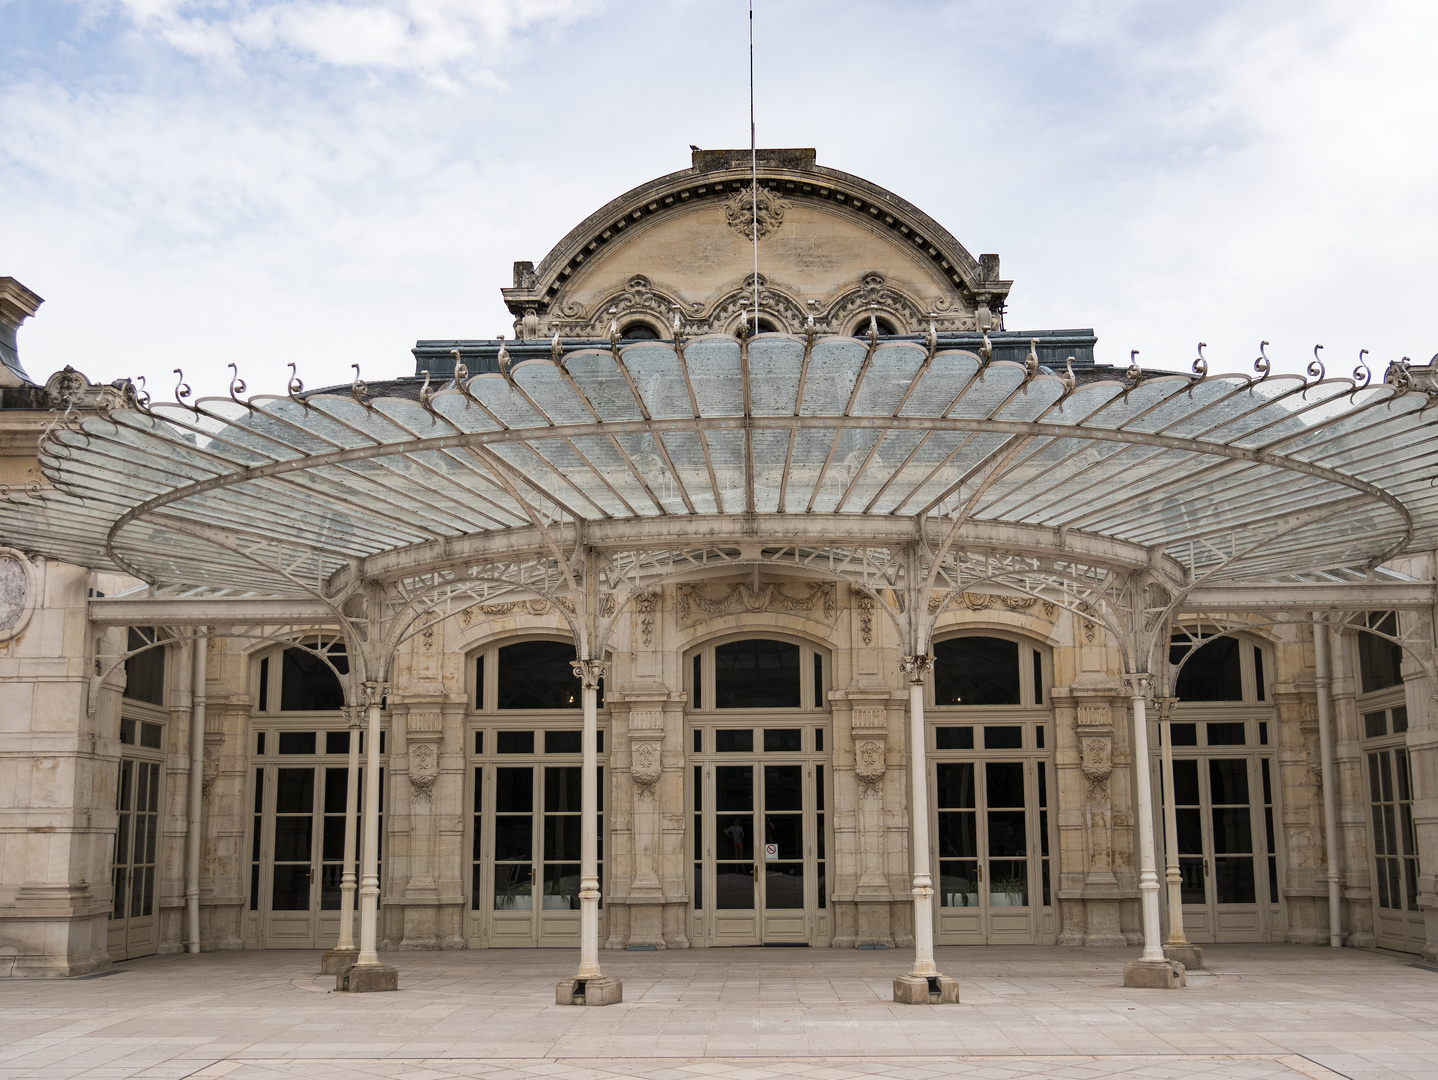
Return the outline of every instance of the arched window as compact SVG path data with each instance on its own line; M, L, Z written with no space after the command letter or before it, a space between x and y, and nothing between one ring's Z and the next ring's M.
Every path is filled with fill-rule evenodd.
M261 713L282 712L336 711L344 707L344 689L335 671L348 675L349 665L344 643L315 643L308 648L293 646L261 658L258 667L257 711ZM325 650L334 671L312 650L321 647Z
M1175 696L1182 702L1265 702L1267 698L1265 657L1262 647L1234 636L1220 636L1211 639L1189 654L1195 638L1185 631L1179 631L1171 637L1169 664L1183 664L1175 685Z
M1371 612L1365 617L1364 626L1378 632L1357 634L1361 683L1361 693L1370 693L1402 684L1402 647L1378 634L1385 634L1395 638L1398 634L1397 618L1395 612Z
M899 333L891 320L883 316L876 316L875 321L879 336L894 336ZM865 314L855 325L850 336L861 337L866 336L870 329L870 321L869 316Z
M810 646L790 641L765 638L745 638L708 646L692 655L688 688L690 709L807 709L824 707L825 693L823 654Z
M476 655L473 662L474 687L472 700L479 711L550 710L582 710L582 684L572 668L577 655L573 642L553 639L528 639L488 647ZM598 691L598 706L603 707L603 683L601 679Z
M1044 667L1042 653L1030 645L1011 639L991 636L965 635L937 642L934 646L934 705L942 706L1044 705Z
M660 336L657 330L648 323L641 321L633 321L621 328L621 338L625 340L657 340Z
M155 629L149 628L146 634L131 626L127 636L127 650L146 649L130 657L125 664L126 679L123 694L124 698L160 706L164 705L165 687L166 649L163 645L145 649L155 639Z

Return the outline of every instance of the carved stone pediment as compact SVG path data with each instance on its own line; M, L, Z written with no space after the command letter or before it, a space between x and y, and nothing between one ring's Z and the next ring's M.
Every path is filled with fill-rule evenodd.
M832 625L837 615L837 596L835 584L828 582L816 582L801 586L782 586L777 583L764 584L756 591L744 583L735 582L727 585L711 585L700 583L682 584L676 589L679 621L686 627L707 619L734 613L754 613L769 612L798 614L804 617Z

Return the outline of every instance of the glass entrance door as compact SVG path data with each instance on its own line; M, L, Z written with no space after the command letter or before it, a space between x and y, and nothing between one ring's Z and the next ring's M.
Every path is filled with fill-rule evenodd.
M156 866L158 846L161 767L158 762L123 758L119 764L117 803L118 820L112 869L113 897L108 926L108 946L111 957L117 960L153 954L157 946Z
M324 948L333 945L339 935L348 767L348 732L270 731L255 734L258 763L254 766L250 853L249 921L246 933L255 948ZM357 876L362 870L365 770L359 769L356 825ZM383 858L384 769L380 770L380 854Z
M824 823L824 764L804 759L802 729L770 729L760 738L775 749L753 756L753 730L696 732L698 745L708 737L719 747L713 759L693 767L695 862L694 902L698 937L712 945L813 944L822 912L827 912Z
M577 765L525 765L482 765L474 767L471 909L488 915L482 938L492 947L578 946L579 938L581 810L581 768ZM600 876L603 881L603 768L598 783Z
M1277 868L1272 829L1272 769L1267 758L1213 756L1205 759L1175 758L1173 764L1179 863L1185 935L1193 942L1264 941L1267 928L1266 912L1276 889Z
M1042 931L1040 915L1051 904L1048 853L1047 762L1031 760L939 761L932 765L933 800L937 817L934 844L938 870L937 941L944 944L1000 944L1037 942Z
M1427 940L1423 913L1418 904L1418 861L1413 815L1410 769L1406 747L1399 745L1370 751L1365 754L1370 806L1375 902L1375 935L1380 946L1411 952L1421 951ZM1374 725L1374 713L1364 716L1371 731ZM1404 712L1403 726L1406 730L1406 709L1395 709L1388 712Z

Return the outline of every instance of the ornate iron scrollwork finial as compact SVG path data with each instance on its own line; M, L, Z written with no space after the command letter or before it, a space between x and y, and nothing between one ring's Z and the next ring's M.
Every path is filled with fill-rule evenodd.
M1126 371L1126 377L1135 383L1139 382L1142 377L1142 370L1137 363L1136 358L1139 354L1140 350L1135 349L1130 352L1130 364Z
M1024 361L1024 365L1026 374L1026 378L1031 379L1037 374L1039 365L1036 349L1039 339L1033 338L1030 342L1030 347Z
M246 383L239 377L238 372L237 364L231 362L228 366L232 373L232 379L229 388L229 394L236 403L248 406L247 402L241 401L238 395L246 393L247 388Z
M926 338L927 354L924 363L925 368L931 362L938 349L938 338L936 326L937 312L931 310L928 314L928 324Z
M501 374L508 382L513 383L513 378L511 372L511 357L506 348L504 335L498 335L499 350L496 359Z
M1315 378L1319 381L1323 380L1326 374L1324 365L1318 353L1325 347L1320 344L1314 346L1314 360L1307 365L1307 374L1311 377Z
M368 390L367 384L361 378L361 371L358 362L351 365L355 373L351 388L351 394L355 401L361 404L367 409L371 408L365 400Z
M1203 354L1203 350L1207 347L1207 343L1199 342L1197 348L1197 358L1193 361L1192 370L1200 379L1207 376L1208 371L1208 363Z
M1352 376L1357 389L1365 389L1372 380L1372 371L1363 359L1369 351L1365 348L1360 350L1358 361Z
M304 391L304 385L297 375L297 366L295 362L289 362L290 376L287 385L288 396L295 398Z
M1072 365L1075 359L1072 355L1066 358L1066 369L1065 374L1062 378L1066 391L1070 391L1076 386L1076 377L1074 373Z
M979 349L979 353L982 359L985 364L989 363L992 357L993 352L993 348L988 336L988 328L986 324L982 329L982 341Z
M682 344L684 336L682 310L678 305L673 305L672 328L673 342L677 350Z
M422 374L424 378L423 384L419 391L419 400L422 406L428 411L433 412L432 403L435 393L431 386L431 378L429 369L423 369Z
M178 404L185 405L185 399L191 396L192 392L191 388L184 380L182 369L176 368L173 373L179 377L175 390L175 398Z
M1260 342L1260 356L1254 360L1254 370L1260 376L1260 381L1267 378L1271 369L1271 362L1266 353L1266 346L1270 343L1266 340Z

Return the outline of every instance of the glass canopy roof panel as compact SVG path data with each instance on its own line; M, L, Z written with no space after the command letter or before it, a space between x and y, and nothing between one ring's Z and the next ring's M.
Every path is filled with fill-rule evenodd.
M693 418L694 407L690 399L684 372L672 345L665 343L645 343L627 346L621 352L621 358L650 416L656 419Z
M709 417L742 416L744 411L743 392L739 343L734 339L718 335L708 335L685 342L684 356L701 416Z
M846 513L868 513L892 486L894 480L914 453L925 433L912 430L901 430L884 433L861 475L844 498L839 510Z
M899 342L882 344L875 349L863 377L850 414L858 416L892 416L912 387L914 378L927 356L927 348L913 343Z
M744 455L744 439L742 431L735 430L707 431L706 436L719 486L719 504L723 513L743 513L746 508L746 473Z
M368 408L353 399L336 396L317 395L309 400L313 408L335 420L337 433L348 433L347 446L366 446L409 440L413 435L407 429L390 420L374 408L373 404Z
M801 428L795 432L793 451L788 471L788 480L784 499L783 512L802 513L808 511L815 486L819 482L821 473L834 445L836 432L827 428Z
M975 437L973 433L953 430L926 431L903 463L896 468L886 489L876 494L869 512L886 514L897 513L911 498L919 487L934 478L965 443Z
M1065 390L1064 384L1057 378L1041 376L1030 381L995 412L994 419L1006 421L1018 421L1025 422L1039 419L1061 398Z
M697 513L718 513L718 507L704 445L699 433L691 431L678 432L665 432L660 436L692 506Z
M437 393L431 404L458 432L470 433L496 431L502 427L489 413L486 409L468 398L465 393L456 388L448 388Z
M613 435L575 436L571 441L575 447L603 477L607 485L628 507L627 516L651 516L660 512L640 481L627 456L616 444Z
M760 513L774 513L779 511L780 492L784 487L790 440L790 431L758 428L752 431L753 458L755 473L755 512Z
M512 471L521 482L514 485L526 500L543 504L552 502L554 507L562 506L569 512L583 517L596 516L585 512L597 509L585 493L526 444L513 442L495 442L486 447L485 453L500 458ZM507 471L500 467L490 466L498 474Z
M863 469L881 433L870 429L856 429L850 428L839 432L812 501L812 511L824 513L834 512L845 494Z
M805 343L785 335L760 334L748 343L748 361L750 376L752 412L757 416L782 416L794 414L800 377L803 369Z
M1183 410L1183 404L1175 399L1192 385L1192 380L1181 376L1149 378L1124 393L1114 396L1102 407L1094 411L1086 421L1091 426L1118 430L1153 431L1168 418Z
M951 455L940 462L896 510L901 513L918 513L942 496L952 495L956 484L982 467L989 458L1015 437L1007 434L988 432L976 432L969 438L960 442ZM968 495L973 493L971 485Z
M800 409L801 415L812 416L820 415L833 416L844 415L868 350L868 344L852 338L825 337L817 340L812 348Z
M503 426L510 428L526 428L547 426L549 420L533 406L503 375L495 373L482 373L469 380L467 389Z
M987 365L968 386L948 415L950 419L988 419L1023 384L1026 373L1022 365L1005 361L997 361Z
M1043 419L1048 423L1071 426L1084 424L1088 419L1122 394L1124 386L1113 382L1100 382L1077 386L1069 395L1059 402L1054 407Z
M979 369L980 359L972 354L953 351L938 352L921 375L913 393L898 414L907 417L936 417L945 415Z
M669 467L661 450L660 443L652 434L637 435L617 435L616 440L629 459L644 485L653 495L666 514L683 514L688 510L679 488L679 479Z

